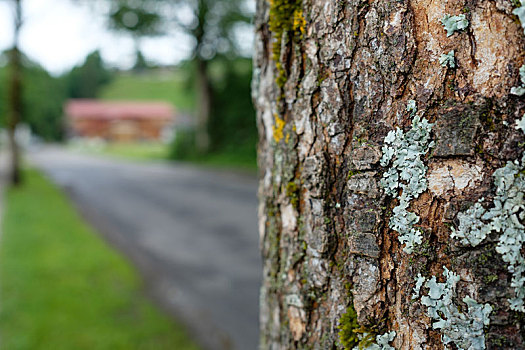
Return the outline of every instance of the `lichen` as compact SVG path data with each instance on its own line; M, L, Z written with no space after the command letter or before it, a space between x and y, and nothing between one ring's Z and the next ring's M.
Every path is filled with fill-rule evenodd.
M416 101L414 100L408 100L407 103L406 111L413 115L416 113L417 113L417 108Z
M388 344L394 339L396 335L396 331L392 331L386 333L382 335L377 335L375 338L375 343L372 343L365 347L356 347L352 350L394 350L396 349Z
M417 109L414 101L408 101L407 110L413 115L412 128L406 133L398 128L389 132L385 139L385 144L382 149L383 153L380 163L383 167L388 167L379 183L387 194L399 200L399 204L393 209L393 215L390 220L389 227L399 233L399 241L406 246L402 249L407 253L412 253L416 244L421 244L422 236L419 230L413 226L419 222L419 216L407 210L411 200L416 198L427 189L428 184L425 177L427 169L421 158L425 155L434 144L430 139L431 125L426 118L421 119L416 113ZM399 190L402 190L400 195Z
M525 151L520 162L516 160L507 162L505 166L495 171L493 175L496 190L494 199L490 209L486 209L480 204L484 202L483 197L472 207L465 212L458 214L459 224L458 228L452 230L451 236L459 239L462 244L475 246L481 243L491 231L501 233L497 243L496 250L508 265L508 271L512 274L511 285L514 289L515 297L509 300L510 308L517 311L525 312L525 258L522 254L523 245L525 241L525 227L522 223L525 219L525 204L524 200L525 192ZM525 114L522 119L516 122L516 128L525 131Z
M456 51L452 50L447 54L442 54L440 58L439 57L439 62L441 66L446 67L455 68L456 66L455 58L454 56L455 52Z
M278 143L282 140L284 136L283 131L286 124L284 120L282 119L277 115L274 116L275 120L275 123L273 127L272 126L273 132L273 137L275 142Z
M522 27L524 30L524 34L525 32L525 0L520 0L520 4L521 6L513 10L512 13L516 15L519 19Z
M486 212L486 210L481 204L484 200L482 197L475 205L469 208L466 212L458 214L459 225L458 229L452 228L451 237L460 239L462 244L466 245L470 245L474 247L480 244L485 239L492 229L490 225L485 224L481 219Z
M435 321L432 325L433 329L439 329L442 334L442 340L443 344L454 343L459 350L478 350L485 349L485 342L484 327L490 323L490 314L493 308L488 304L480 304L469 296L463 297L463 302L467 305L468 309L462 313L459 306L455 304L454 299L456 295L456 284L460 280L459 276L445 268L443 274L446 279L445 283L438 283L435 276L425 282L425 286L428 290L428 294L421 297L421 303L427 307L427 315Z
M449 37L455 33L457 31L465 29L468 27L469 23L464 14L453 16L447 14L440 20L442 24L447 32L447 37Z
M521 119L516 121L516 126L514 127L518 130L523 130L521 131L525 133L525 115L521 117L523 118Z
M513 87L511 89L510 93L519 96L521 96L525 94L525 65L522 65L519 70L521 86ZM525 7L524 10L525 12Z
M305 31L305 21L302 9L302 0L270 0L270 13L269 24L270 30L274 35L274 40L272 47L272 59L276 64L277 72L276 83L281 89L287 81L287 73L285 68L281 62L281 51L283 43L282 42L286 32L292 38L301 37Z
M418 274L418 276L416 280L416 284L414 288L413 289L414 293L412 296L412 300L416 299L418 298L420 294L420 290L426 280L421 274Z

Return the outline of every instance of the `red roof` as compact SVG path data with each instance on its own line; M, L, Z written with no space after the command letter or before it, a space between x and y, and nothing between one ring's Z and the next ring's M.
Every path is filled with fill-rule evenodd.
M173 106L168 103L158 102L115 101L83 100L82 99L68 101L65 106L65 113L68 118L73 119L127 119L173 119L175 114Z

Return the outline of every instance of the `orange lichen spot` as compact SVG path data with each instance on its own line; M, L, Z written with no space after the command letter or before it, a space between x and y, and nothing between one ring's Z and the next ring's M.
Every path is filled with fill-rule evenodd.
M284 137L283 130L286 124L284 120L279 117L278 115L274 115L275 121L275 123L273 127L273 137L276 143L279 143Z

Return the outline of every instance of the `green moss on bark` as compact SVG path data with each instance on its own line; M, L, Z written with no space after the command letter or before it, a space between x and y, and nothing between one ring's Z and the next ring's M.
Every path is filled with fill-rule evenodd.
M269 22L270 30L274 35L275 40L272 47L272 58L276 65L278 73L276 79L277 84L281 89L287 81L287 73L286 69L281 61L281 52L283 44L283 39L288 40L288 38L297 39L301 38L303 36L305 29L305 21L302 8L302 0L270 0L270 17Z

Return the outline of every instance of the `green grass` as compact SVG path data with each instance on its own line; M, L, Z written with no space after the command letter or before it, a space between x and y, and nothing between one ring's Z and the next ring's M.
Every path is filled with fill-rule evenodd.
M186 72L179 68L179 70L172 72L160 72L152 71L141 74L127 73L122 73L116 76L112 82L102 88L99 97L105 100L126 100L159 101L171 102L178 111L193 111L195 107L195 99L194 90L189 85Z
M124 259L105 244L82 220L62 193L35 170L27 170L25 186L19 189L10 189L6 196L7 202L0 249L0 336L1 348L5 350L29 350L48 349L53 350L88 349L92 350L107 349L197 349L181 327L162 314L144 297L140 280L136 273Z
M86 143L80 144L70 144L68 148L81 153L137 161L170 160L170 145L166 145L159 143L110 143L94 147ZM257 169L256 160L250 155L245 155L225 152L223 153L212 153L204 155L186 157L182 162L190 162L196 165L210 166L216 168L224 168L254 171Z
M75 151L89 154L106 156L116 158L141 161L160 160L164 160L168 159L169 153L169 146L161 143L110 143L94 147L85 143L81 144L77 143L78 144L71 144L70 148Z
M184 160L192 163L198 165L208 166L214 168L225 169L229 169L246 170L254 173L257 169L257 164L256 160L251 157L242 155L238 155L233 153L225 153L213 153L205 155L192 157Z
M167 159L169 152L169 145L158 143L112 143L114 144L109 144L102 150L102 154L122 158L136 160L156 160Z

